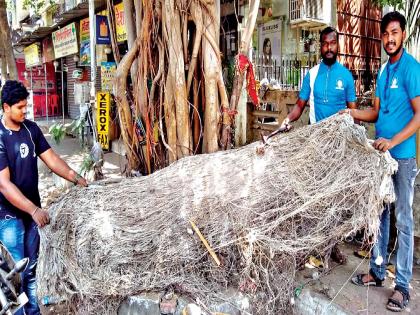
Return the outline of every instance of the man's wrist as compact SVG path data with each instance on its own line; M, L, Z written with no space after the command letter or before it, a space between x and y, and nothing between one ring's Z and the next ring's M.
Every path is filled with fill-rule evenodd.
M39 209L40 211L40 208L38 207L34 207L36 208L32 211L31 215L32 217L36 214Z
M75 171L75 176L73 180L73 182L76 186L77 185L79 181L82 177L81 175L76 172Z

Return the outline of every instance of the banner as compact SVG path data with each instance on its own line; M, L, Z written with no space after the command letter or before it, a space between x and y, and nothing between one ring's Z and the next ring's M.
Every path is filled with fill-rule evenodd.
M110 93L106 92L97 92L97 121L98 141L103 149L108 150L109 148L109 133L110 111Z
M116 32L117 42L123 42L127 40L127 35L125 23L124 10L124 5L122 1L121 3L114 6L115 17L116 27Z
M52 33L52 37L55 55L56 58L59 58L78 53L78 47L76 31L76 26L74 22Z
M89 18L86 18L80 21L80 58L79 65L82 66L89 66L90 64L90 35L89 37L90 32L89 27L90 27Z
M25 60L26 67L30 68L34 66L42 65L41 58L40 43L34 43L24 48L24 52Z
M280 63L281 57L281 38L282 24L282 20L277 19L265 23L260 26L259 31L259 53L262 58L262 65L270 65L275 60Z
M107 16L97 15L96 16L96 42L98 45L105 44L109 44L111 43L110 38L110 32L109 30Z
M101 90L103 91L107 91L112 92L115 75L117 68L116 63L114 62L102 62L101 65Z

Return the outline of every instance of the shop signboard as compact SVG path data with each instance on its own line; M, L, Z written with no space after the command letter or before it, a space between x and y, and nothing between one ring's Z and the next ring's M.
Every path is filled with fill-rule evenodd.
M55 55L56 58L59 58L78 53L78 44L76 30L76 25L74 22L52 33L52 37Z
M125 23L124 10L124 5L122 1L121 3L114 6L115 18L116 28L116 32L117 42L123 42L127 40L127 35Z
M89 26L90 28L89 18L86 18L80 21L80 58L79 65L82 66L89 66L90 64L90 45Z
M106 44L104 45L109 44L111 43L110 38L110 33L108 23L107 16L100 15L96 15L96 43L99 45Z
M38 43L34 43L24 48L24 52L25 60L26 67L30 68L36 66L40 65L42 64L41 59L41 55L40 44Z
M108 150L109 148L109 134L110 112L110 93L101 91L97 93L97 121L98 141L103 149Z

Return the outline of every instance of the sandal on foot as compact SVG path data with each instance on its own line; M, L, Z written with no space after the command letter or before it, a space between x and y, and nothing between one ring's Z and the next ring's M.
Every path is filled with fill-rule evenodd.
M358 274L355 278L354 276L351 280L355 285L362 286L370 286L383 287L384 285L384 280L379 279L370 271L369 270L369 274ZM363 282L363 278L367 276L370 275L373 279L374 280L364 281Z
M388 300L388 302L386 306L388 310L395 312L400 312L406 308L408 304L410 298L408 293L403 292L402 290L396 289L395 290L392 295ZM402 301L399 296L395 296L397 295L401 295L402 297Z

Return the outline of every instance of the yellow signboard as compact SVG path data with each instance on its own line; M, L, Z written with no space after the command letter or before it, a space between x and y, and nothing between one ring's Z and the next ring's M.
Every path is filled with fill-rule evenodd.
M38 43L34 43L24 48L25 63L26 67L30 67L37 66L42 64L41 55L40 44Z
M98 141L101 145L102 148L108 150L109 148L109 133L110 111L110 93L106 92L97 92L97 123L98 137Z
M127 35L125 23L124 10L124 6L122 2L121 3L114 6L115 15L116 27L117 41L120 42L127 40Z

